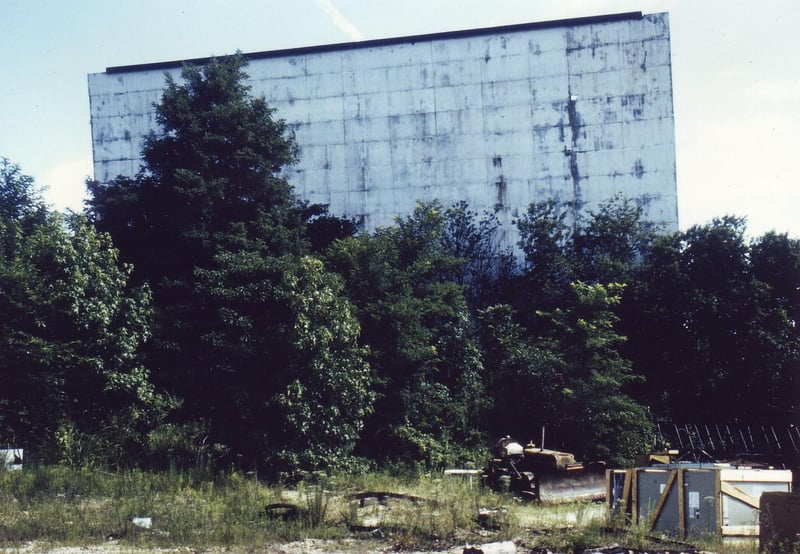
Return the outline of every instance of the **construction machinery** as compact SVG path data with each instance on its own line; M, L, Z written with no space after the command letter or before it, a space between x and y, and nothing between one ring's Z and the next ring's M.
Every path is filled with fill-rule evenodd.
M528 499L544 503L558 503L576 501L599 501L605 498L604 464L593 464L587 468L582 462L576 462L574 454L537 447L532 441L524 446L519 442L508 436L499 440L492 450L492 456L482 474L483 483L495 490L511 492Z

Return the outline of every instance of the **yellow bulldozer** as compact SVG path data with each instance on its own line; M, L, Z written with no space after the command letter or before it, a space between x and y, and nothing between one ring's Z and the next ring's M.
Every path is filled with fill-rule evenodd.
M579 501L598 501L605 499L605 464L597 463L587 466L577 461L572 453L549 450L535 445L532 441L524 445L508 436L499 440L492 449L492 456L481 474L483 483L495 490L514 493L524 498L544 503L557 503Z

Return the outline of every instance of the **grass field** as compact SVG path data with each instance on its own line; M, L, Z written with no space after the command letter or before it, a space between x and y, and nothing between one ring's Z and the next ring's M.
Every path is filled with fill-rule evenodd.
M366 552L389 548L407 551L437 551L472 544L513 540L527 548L547 547L556 552L571 553L589 546L619 544L631 548L680 549L681 545L661 541L639 529L619 526L613 531L602 504L576 504L541 506L489 491L468 480L431 474L396 476L380 473L357 476L341 475L313 475L294 486L267 485L255 476L232 473L214 476L177 472L152 473L133 470L113 473L62 467L38 467L0 472L0 548L8 552L38 551L69 547L130 552L159 549L274 551L275 545L282 545L280 551L291 552L290 544L323 544L322 551ZM711 537L697 545L708 552L749 554L757 552L756 544L722 545ZM302 545L299 551L312 551Z

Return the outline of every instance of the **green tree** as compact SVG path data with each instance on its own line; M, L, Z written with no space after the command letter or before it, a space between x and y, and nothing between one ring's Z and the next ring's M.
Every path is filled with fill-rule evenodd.
M635 401L627 392L630 385L638 381L630 362L621 356L619 349L624 340L617 330L618 319L614 313L624 287L618 284L594 285L576 282L571 285L572 293L565 305L548 312L538 311L540 333L533 334L518 321L519 317L508 305L496 305L481 311L479 319L490 407L488 411L489 431L496 436L511 435L521 440L536 440L543 426L546 430L549 447L574 452L583 460L602 460L615 465L630 464L634 455L647 451L652 437L652 427L647 409Z
M125 464L128 457L142 450L147 432L156 425L171 407L170 401L155 390L140 357L140 348L150 335L150 297L147 288L130 286L130 268L121 264L108 236L98 233L79 215L62 216L47 212L36 195L29 195L33 181L5 165L0 197L7 203L0 217L0 366L3 385L0 395L0 436L6 441L19 441L43 457L83 463L91 459ZM81 450L88 442L98 447L90 453Z
M409 217L397 220L396 225L332 244L328 257L329 266L344 277L347 294L357 306L362 330L362 344L369 347L371 365L375 372L378 397L373 415L368 421L359 451L378 459L395 458L441 465L462 446L477 442L483 399L482 368L462 287L449 279L462 263L444 248L445 217L441 205L421 203Z
M673 234L657 238L649 249L644 253L642 266L623 297L620 328L628 340L623 347L624 354L633 362L636 373L645 377L644 382L634 386L634 395L642 402L651 407L656 416L669 419L673 415L681 421L690 417L688 413L676 411L673 406L686 410L689 406L675 402L675 391L689 384L681 384L681 369L690 357L690 330L682 322L688 305L689 281L682 268L681 257L681 235Z
M490 213L479 214L471 209L464 200L447 208L444 212L444 228L441 239L444 250L462 263L455 266L450 279L463 287L471 307L485 307L497 301L501 296L504 282L513 276L516 270L515 260L511 251L502 247L500 243L502 228L496 216Z
M365 352L358 343L360 329L352 307L342 294L342 285L337 276L325 271L321 261L309 256L296 260L290 257L274 258L251 252L218 254L214 268L198 270L198 291L205 300L207 320L201 346L211 372L197 372L207 396L202 399L218 409L212 420L214 437L225 437L225 443L238 455L245 455L291 473L299 469L318 469L347 463L372 404L371 375Z
M125 258L135 265L135 276L153 286L156 326L148 361L157 380L184 400L181 416L185 422L204 422L210 434L207 439L236 464L264 468L277 452L315 469L349 453L362 419L370 410L372 398L367 389L369 373L353 337L359 327L351 317L339 284L310 258L309 216L330 227L331 219L324 208L300 203L280 171L294 161L297 148L282 120L275 119L265 100L251 96L244 71L246 60L239 55L211 61L203 67L185 66L180 83L170 77L156 112L162 131L147 138L143 151L144 165L136 179L118 179L109 183L90 183L90 215L97 226L111 233ZM335 434L324 424L338 412L353 418ZM351 231L338 220L339 233L346 236Z
M282 455L299 458L299 466L316 468L344 464L352 453L363 427L364 420L372 411L373 396L371 370L366 361L366 350L358 344L360 328L352 306L341 295L343 285L338 277L324 270L322 262L312 257L304 257L295 271L284 273L282 286L295 314L290 343L296 352L294 366L288 376L290 380L277 397L278 408L284 412L285 430L288 436L284 441Z
M578 280L590 283L629 283L634 277L643 255L656 237L654 226L643 220L643 209L619 195L599 204L597 211L589 211L584 218L572 222L570 205L550 200L532 203L527 212L517 223L520 234L519 245L525 257L525 268L513 285L517 291L511 296L519 310L532 313L537 309L552 309L562 305L571 294L571 283Z
M744 421L750 423L788 423L796 421L797 413L798 340L796 327L797 299L794 291L800 279L797 274L798 242L770 233L749 245L745 238L745 220L728 216L660 240L649 253L625 309L625 330L630 338L627 353L654 389L661 391L656 398L641 391L665 415L689 421Z
M573 238L575 253L577 278L586 282L607 283L617 282L628 283L633 279L641 258L655 238L654 225L643 220L643 208L622 197L616 196L599 205L597 211L589 211L586 223L577 229Z
M554 348L554 354L562 361L559 365L564 373L560 380L561 388L557 397L558 405L554 413L559 418L549 425L562 440L583 450L584 459L604 460L616 465L631 464L634 455L646 452L652 443L652 428L648 410L628 395L625 388L640 378L632 372L631 363L620 354L619 347L626 340L617 330L618 319L614 312L615 306L619 304L624 286L619 284L594 285L577 282L572 284L573 298L569 305L541 315L553 325L553 331L545 347Z
M800 333L800 240L789 238L787 234L778 234L774 232L768 232L754 241L750 246L750 261L754 277L771 288L773 298L777 304L784 312L789 321L794 337L798 337Z
M569 291L569 284L576 279L576 263L573 238L574 229L568 222L568 213L566 207L553 200L531 203L528 208L527 213L518 220L517 225L520 235L519 245L524 255L525 265L521 275L511 283L511 302L521 313L534 314L536 309L552 309L560 305ZM535 324L534 318L529 318L526 324L530 326Z
M498 304L479 311L478 318L483 362L485 366L486 393L488 400L487 414L485 427L490 436L497 437L509 435L525 441L537 439L539 428L561 419L557 416L563 407L559 400L561 392L566 385L567 369L557 350L556 345L545 339L534 336L516 320L516 315L509 305Z
M755 240L750 246L750 261L754 277L768 287L770 304L765 309L768 325L765 331L771 335L769 353L773 368L778 375L768 417L774 421L782 421L792 424L800 420L800 239L790 239L787 235L769 232Z
M250 96L250 87L244 83L246 60L238 56L213 60L203 67L185 66L180 84L167 74L167 86L155 111L162 131L147 138L143 150L144 167L135 180L119 178L109 183L89 182L90 199L88 203L90 219L101 229L111 233L126 260L134 264L136 276L153 284L156 296L179 291L182 283L191 281L195 267L208 265L220 248L235 250L257 247L274 255L305 252L303 209L294 196L288 182L278 175L282 168L294 162L297 146L287 135L286 122L274 118L274 112L263 99Z
M20 223L33 222L42 222L48 211L42 197L42 190L35 183L32 177L23 174L20 167L4 157L0 157L0 220L6 222L15 221Z

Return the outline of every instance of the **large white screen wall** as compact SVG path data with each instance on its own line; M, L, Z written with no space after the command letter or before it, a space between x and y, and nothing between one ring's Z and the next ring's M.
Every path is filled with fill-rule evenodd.
M329 204L332 213L358 218L369 230L412 212L417 200L437 199L446 205L465 199L474 210L496 212L511 245L517 240L512 220L525 211L530 202L552 197L574 203L580 213L617 194L634 200L644 208L646 218L669 232L677 229L676 169L668 14L627 14L248 54L252 93L264 97L291 126L301 150L299 163L285 171L299 196L311 202ZM153 108L165 85L164 71L180 77L180 61L114 68L89 76L95 179L105 182L120 174L131 176L139 169L142 138L157 129Z

